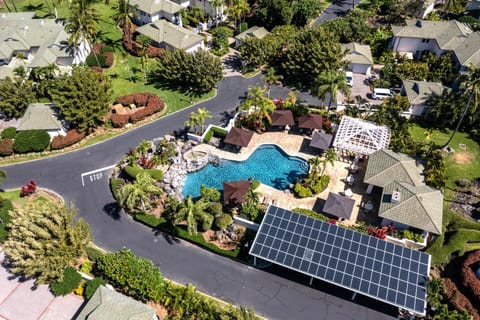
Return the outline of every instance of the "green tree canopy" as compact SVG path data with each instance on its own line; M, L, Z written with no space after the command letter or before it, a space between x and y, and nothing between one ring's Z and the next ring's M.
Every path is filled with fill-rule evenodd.
M75 263L77 259L86 253L86 248L92 239L88 224L81 218L74 223L75 209L60 202L49 201L45 202L36 202L32 201L21 207L13 209L10 225L10 234L5 246L5 250L8 261L12 264L12 272L23 274L29 277L36 277L36 283L43 283L60 278L64 268Z
M284 78L288 83L299 87L303 89L313 89L312 85L317 77L323 72L340 69L345 64L342 60L345 54L341 49L337 36L332 32L321 27L306 29L298 34L294 41L287 49L282 65L282 70Z
M108 77L89 68L82 66L75 66L72 71L71 75L65 74L60 77L55 81L55 85L51 90L51 95L60 112L65 119L71 123L71 125L81 131L89 130L95 128L101 123L101 119L108 111L111 95L111 85Z
M339 40L343 43L356 42L364 42L368 38L369 38L373 30L367 22L368 14L366 11L352 10L343 17L334 20L326 21L322 26L326 28L331 31L338 36Z
M258 7L255 11L254 20L264 25L269 29L272 29L277 26L286 25L291 25L291 24L302 27L306 25L309 20L317 16L321 10L321 2L316 0L258 0L256 3Z
M97 21L99 17L98 13L93 6L93 0L72 0L69 6L69 14L65 26L65 30L71 34L68 40L69 45L73 46L76 50L81 42L85 47L91 41L98 30Z
M217 82L223 79L223 69L221 60L217 57L213 56L206 51L200 50L192 53L188 53L183 50L166 50L159 58L158 68L155 74L155 78L170 85L178 87L184 90L192 92L194 94L202 94L211 91L215 86Z
M13 78L7 77L0 81L0 110L8 119L22 117L26 109L29 104L36 101L32 83L31 81L24 81L24 79L17 77Z

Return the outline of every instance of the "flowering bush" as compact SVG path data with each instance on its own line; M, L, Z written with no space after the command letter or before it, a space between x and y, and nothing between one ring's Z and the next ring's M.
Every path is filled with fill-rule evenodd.
M35 181L34 180L30 180L30 182L21 188L20 196L23 197L28 196L36 192L36 186L37 186Z
M337 220L333 218L332 218L327 221L331 224L337 224Z
M368 230L369 235L381 239L385 239L387 235L388 228L389 227L385 226L381 228L369 227Z
M58 136L53 139L51 143L51 149L55 150L58 149L62 149L66 147L70 146L82 140L85 136L85 132L80 132L75 129L71 129L73 130L69 130L65 136Z
M163 110L165 106L164 102L156 95L152 93L136 93L131 95L120 96L116 98L115 102L123 105L124 106L129 106L133 104L138 107L142 107L137 110L133 113L129 115L129 119L125 120L124 118L119 117L119 115L115 116L115 118L112 114L112 124L115 126L121 127L125 125L128 120L133 123L140 121L149 116L155 113L159 112Z

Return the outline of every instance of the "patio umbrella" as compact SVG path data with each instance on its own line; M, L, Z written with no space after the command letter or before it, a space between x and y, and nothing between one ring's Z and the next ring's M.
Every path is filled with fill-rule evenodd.
M314 132L310 143L310 147L319 148L317 149L327 150L331 145L333 139L333 135L327 134L323 132L316 132L318 131Z
M250 141L253 136L253 132L252 131L234 127L233 126L225 138L224 142L242 147L247 147Z
M323 118L321 115L317 114L313 114L309 113L301 116L298 119L298 126L299 128L312 129L320 129L322 128Z
M243 198L248 191L251 185L250 181L244 180L239 180L241 181L223 182L223 190L224 204L240 204L244 202Z
M293 115L291 110L276 110L272 113L271 118L272 122L271 123L272 126L284 126L288 125L290 126L294 124L294 120Z
M342 218L349 219L351 215L355 202L355 200L338 194L333 193L329 193L329 194L323 208L323 212L332 215Z

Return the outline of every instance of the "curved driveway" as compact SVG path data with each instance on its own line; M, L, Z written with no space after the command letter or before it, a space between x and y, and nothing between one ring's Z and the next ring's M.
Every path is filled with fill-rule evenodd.
M2 167L6 171L8 179L2 185L6 189L19 187L34 178L40 186L54 190L63 196L67 202L72 202L79 210L79 215L89 223L93 231L95 243L108 250L116 250L123 247L131 248L137 255L146 257L152 260L158 265L165 276L180 283L193 283L202 291L238 305L252 306L258 314L274 319L384 319L392 317L385 314L384 306L362 298L355 299L362 305L350 302L348 292L323 284L315 282L315 286L321 286L323 291L304 285L308 279L299 279L297 274L289 276L302 283L287 280L285 270L266 272L211 253L184 242L170 244L163 236L133 221L129 217L118 210L109 189L108 177L111 171L106 171L94 177L86 176L82 187L81 173L112 165L119 161L128 149L136 146L140 141L162 136L182 127L191 108L180 111L96 145L61 155L35 161ZM207 107L215 117L212 121L219 122L226 114L233 111L246 92L248 85L262 83L259 76L249 79L238 77L227 78L219 83L217 97L192 107ZM272 97L286 96L287 90L277 87L272 89ZM318 102L303 93L300 97L310 102ZM282 277L275 275L282 272Z

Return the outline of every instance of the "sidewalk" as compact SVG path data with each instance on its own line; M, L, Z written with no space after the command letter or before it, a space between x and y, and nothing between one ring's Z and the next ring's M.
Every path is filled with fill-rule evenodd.
M58 297L54 297L50 291L48 285L41 285L35 288L34 285L34 280L29 280L22 282L17 278L13 278L11 274L2 266L0 266L0 320L14 320L18 319L25 320L67 320L72 318L83 303L83 298L73 294ZM4 262L4 253L0 251L0 264Z

